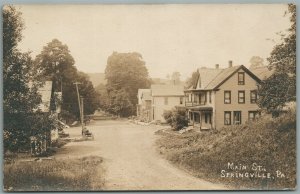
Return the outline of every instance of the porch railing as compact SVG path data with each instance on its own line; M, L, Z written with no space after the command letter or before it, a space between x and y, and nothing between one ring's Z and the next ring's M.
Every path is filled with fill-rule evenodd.
M204 102L185 102L185 106L187 107L196 106L206 105L208 103Z

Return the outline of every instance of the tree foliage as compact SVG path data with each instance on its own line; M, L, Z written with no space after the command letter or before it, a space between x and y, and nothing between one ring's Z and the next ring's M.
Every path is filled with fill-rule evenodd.
M254 68L262 66L264 66L264 59L258 56L253 56L252 58L251 56L250 62L251 66L250 64L250 68Z
M188 119L187 119L185 110L181 110L174 109L170 110L164 111L163 116L167 123L175 130L180 130L184 127L188 126Z
M101 83L101 84L98 85L95 89L98 95L99 101L99 107L104 110L107 110L109 106L108 107L109 102L109 99L106 87L106 85Z
M13 51L17 49L17 45L22 39L22 31L24 28L24 22L21 16L22 12L17 11L15 7L8 5L7 5L3 7L3 57L4 59L8 59L13 52Z
M196 70L195 72L193 72L191 77L186 80L185 87L188 88L189 88L196 85L198 80L199 74L198 70L197 72Z
M29 144L29 137L36 134L33 125L39 125L44 123L48 120L41 120L39 114L33 111L37 109L41 101L41 99L37 92L38 87L40 84L32 75L32 71L33 61L30 56L30 53L21 53L17 48L18 43L22 40L22 31L24 27L24 22L21 17L21 12L17 11L15 7L11 6L5 6L3 9L3 95L4 129L4 150L16 151L20 148L26 148ZM43 129L50 131L51 124L48 127Z
M283 73L279 74L274 74L269 78L267 80L263 80L261 84L259 91L260 98L258 99L258 103L260 107L262 107L266 108L268 112L273 114L273 116L278 116L278 115L280 111L284 107L285 103L291 101L291 95L290 95L286 92L289 91L293 84L291 83L289 78L287 74Z
M75 66L75 61L70 52L67 45L64 45L60 40L54 39L46 45L43 49L41 53L36 57L35 62L35 70L37 73L37 78L44 81L49 80L53 81L53 90L56 92L62 92L62 106L63 114L60 115L67 117L63 119L69 119L74 116L79 118L80 114L78 103L78 98L75 85L73 83L77 81L81 83L79 86L79 91L80 95L84 98L84 114L92 114L97 108L97 95L95 90L88 76L84 72L79 72Z
M180 77L181 76L180 72L176 72L178 71L174 72L173 72L171 76L172 85L173 84L175 85L180 84L180 80L181 82Z
M274 70L274 74L270 77L262 82L261 87L258 92L260 97L258 102L259 106L276 115L282 108L288 102L296 100L296 6L293 4L288 4L288 11L291 15L290 18L291 26L288 31L289 33L283 37L282 43L275 46L271 53L270 57L267 59L269 63L269 68Z
M108 110L112 113L122 116L129 116L134 114L136 109L137 99L137 95L138 89L143 88L149 88L150 82L148 76L148 71L142 58L141 54L135 52L131 53L121 53L113 52L113 54L108 57L107 64L105 71L105 76L107 80L106 89L107 87L107 93L109 97Z

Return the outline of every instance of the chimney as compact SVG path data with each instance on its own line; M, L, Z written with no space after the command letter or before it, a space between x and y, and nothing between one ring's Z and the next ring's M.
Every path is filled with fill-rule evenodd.
M215 69L219 69L219 64L215 64Z
M232 60L229 60L228 65L229 69L230 68L234 65L233 64Z

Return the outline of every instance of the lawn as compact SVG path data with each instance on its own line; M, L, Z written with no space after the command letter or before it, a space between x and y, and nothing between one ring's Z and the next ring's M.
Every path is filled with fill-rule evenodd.
M102 158L95 156L91 156L75 159L50 160L26 161L27 162L16 161L6 162L4 165L4 187L5 191L93 191L102 190L104 183L104 171L102 167Z
M169 130L156 132L160 136L156 143L160 153L167 159L176 165L189 171L196 176L210 181L228 185L232 188L241 189L295 189L296 183L296 115L294 110L275 119L266 116L255 122L250 122L246 124L242 125L228 127L218 130L203 132L190 131L183 134ZM270 172L270 178L257 177L257 173L261 176L267 176ZM256 177L249 177L250 173L256 173ZM278 176L277 171L283 173ZM256 168L252 167L256 164Z

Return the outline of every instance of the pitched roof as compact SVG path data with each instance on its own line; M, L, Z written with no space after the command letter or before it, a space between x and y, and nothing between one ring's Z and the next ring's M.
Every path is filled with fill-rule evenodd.
M268 66L258 66L260 67L250 68L250 72L251 71L258 77L262 80L269 78L274 72L274 70L270 70L269 71Z
M43 112L49 112L51 96L52 86L52 81L46 81L44 85L42 87L38 88L38 92L41 96L41 100L42 100L41 104L39 105L39 109Z
M149 89L138 89L138 97L140 98L144 92L151 92L151 90Z
M239 70L242 69L247 73L254 79L259 82L260 82L260 78L258 77L249 70L244 66L242 65L238 65L240 66L235 66L228 68L224 69L220 69L204 68L198 69L199 73L200 73L197 84L198 85L196 89L211 90L216 89L220 86Z
M198 69L199 74L197 84L196 88L197 87L199 87L194 89L205 89L214 78L223 71L223 69L207 68L202 68ZM200 80L199 78L200 76Z
M228 68L224 69L220 70L222 71L214 77L211 81L212 82L209 82L205 88L206 89L215 89L216 87L230 76L242 66L235 66Z
M151 86L152 96L184 96L184 87L181 85L164 85L154 84L152 85Z
M151 90L150 89L146 89L148 90L143 91L141 97L143 100L152 100L151 94Z

